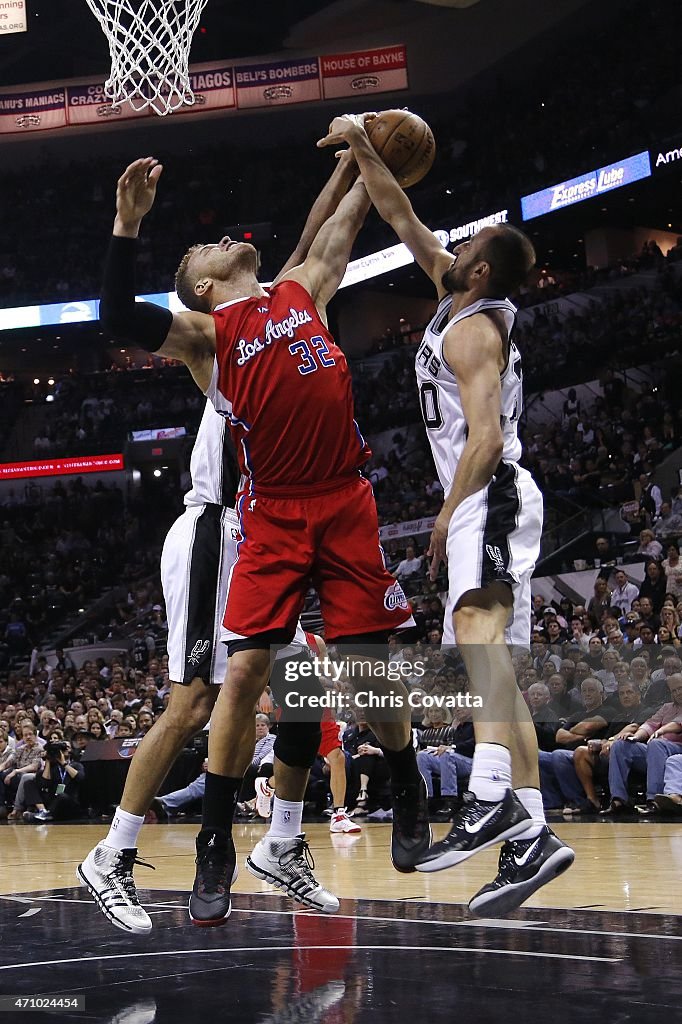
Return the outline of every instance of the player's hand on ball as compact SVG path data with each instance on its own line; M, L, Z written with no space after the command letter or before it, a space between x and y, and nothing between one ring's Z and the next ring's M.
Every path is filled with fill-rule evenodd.
M334 145L338 145L344 142L348 142L354 131L364 131L366 122L376 117L376 113L369 112L361 114L346 114L335 117L329 127L328 134L317 142L318 148Z
M136 160L128 166L119 179L117 185L116 201L117 205L117 218L123 225L132 226L139 223L152 207L155 197L157 184L163 169L162 165L154 158L150 157Z
M441 563L447 564L446 545L450 516L441 512L437 518L431 535L429 547L427 551L427 559L430 559L429 574L430 580L433 581L437 578Z

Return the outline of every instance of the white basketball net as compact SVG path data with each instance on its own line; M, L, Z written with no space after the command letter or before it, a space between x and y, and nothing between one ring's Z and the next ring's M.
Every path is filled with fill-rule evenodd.
M99 21L108 41L112 65L110 76L105 84L105 92L114 104L127 100L136 111L149 107L163 117L182 106L196 102L189 80L189 53L192 39L207 0L87 0L88 5Z

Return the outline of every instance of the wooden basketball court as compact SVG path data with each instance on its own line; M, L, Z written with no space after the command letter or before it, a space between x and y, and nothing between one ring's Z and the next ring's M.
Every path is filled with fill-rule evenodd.
M465 906L468 898L495 874L496 851L488 851L452 870L430 875L398 875L387 858L390 826L366 824L360 836L331 836L325 824L307 826L316 875L342 899L339 914L331 917L296 909L292 902L261 885L242 868L234 890L233 913L221 928L201 929L191 926L185 909L194 874L194 824L144 826L139 855L157 868L136 867L136 881L155 926L149 937L130 936L110 926L76 882L75 866L106 831L106 825L1 827L0 996L50 995L63 1000L84 999L85 1009L57 1008L58 1020L106 1020L116 1024L147 1024L208 1019L245 1022L354 1022L371 1012L374 1023L405 1018L420 1022L462 1014L476 1022L498 1021L511 1014L562 1021L659 1021L662 1012L678 1014L682 990L682 937L677 896L682 865L682 826L674 823L600 821L559 825L556 831L577 850L575 867L545 888L508 920L473 920ZM239 865L263 832L264 825L236 826ZM434 827L438 837L448 826Z

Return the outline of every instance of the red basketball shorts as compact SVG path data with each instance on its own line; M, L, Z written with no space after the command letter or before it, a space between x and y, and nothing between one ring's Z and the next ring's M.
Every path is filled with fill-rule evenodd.
M328 721L322 720L320 724L322 736L318 752L319 756L326 758L331 751L342 746L339 736L339 727L335 721Z
M348 483L308 497L275 497L240 493L237 504L242 539L237 546L237 556L229 581L222 640L249 637L272 630L285 630L293 637L309 586L313 584L319 596L327 641L348 635L398 629L413 624L410 606L399 584L386 570L379 541L377 511L370 482L359 476Z

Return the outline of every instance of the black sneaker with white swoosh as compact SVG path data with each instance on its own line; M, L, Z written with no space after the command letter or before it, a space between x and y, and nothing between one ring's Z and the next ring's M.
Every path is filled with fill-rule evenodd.
M456 814L450 831L444 838L430 847L416 862L416 870L423 872L435 872L455 865L484 849L520 834L528 827L531 817L512 790L508 788L502 801L490 802L480 800L471 792L465 792L460 812Z
M560 840L546 825L537 837L525 840L514 840L504 843L500 853L497 877L483 888L469 901L469 910L477 917L494 918L503 917L515 910L540 888L551 881L570 867L575 859L575 852Z

